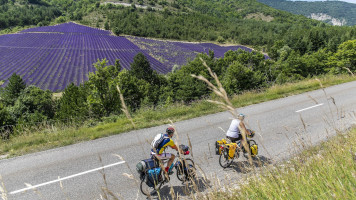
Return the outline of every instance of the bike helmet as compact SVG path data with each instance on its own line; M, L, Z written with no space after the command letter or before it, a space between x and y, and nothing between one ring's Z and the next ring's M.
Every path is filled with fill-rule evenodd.
M166 132L168 135L172 135L175 131L176 130L172 127L168 127L166 130Z
M238 115L238 117L241 121L242 120L245 118L245 115L241 113Z

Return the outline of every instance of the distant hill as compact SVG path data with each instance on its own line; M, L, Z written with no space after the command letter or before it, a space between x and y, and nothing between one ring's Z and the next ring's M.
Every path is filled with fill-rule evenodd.
M356 4L349 3L341 1L312 1L314 2L308 1L298 1L276 0L257 0L262 3L270 6L274 8L290 12L296 14L303 15L310 18L322 21L334 25L345 26L343 25L351 26L356 25Z

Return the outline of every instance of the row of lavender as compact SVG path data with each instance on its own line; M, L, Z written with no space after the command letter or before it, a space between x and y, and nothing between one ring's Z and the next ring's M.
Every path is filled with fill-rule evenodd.
M22 33L16 34L2 35L0 41L0 46L4 47L21 48L28 48L53 49L57 48L66 49L75 49L96 50L100 49L105 50L111 49L120 50L122 49L127 50L139 50L139 48L131 42L124 37L120 37L108 35L102 35L80 34L70 34L48 33Z
M69 23L58 24L60 25L48 26L31 28L21 31L21 33L35 32L39 32L43 33L47 32L58 33L72 33L91 34L101 34L110 35L111 33L110 31L104 30L98 28L94 28L76 24L72 22L67 22Z

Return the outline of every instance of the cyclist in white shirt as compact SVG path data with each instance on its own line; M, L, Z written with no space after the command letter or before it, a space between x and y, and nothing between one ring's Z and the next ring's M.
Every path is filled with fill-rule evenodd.
M245 117L245 115L241 113L240 112L237 119L233 119L228 130L226 135L229 140L231 140L231 142L236 142L240 140L241 140L241 143L243 143L243 139L240 128L241 129L247 134L250 135L250 134L249 130L248 132L243 121Z

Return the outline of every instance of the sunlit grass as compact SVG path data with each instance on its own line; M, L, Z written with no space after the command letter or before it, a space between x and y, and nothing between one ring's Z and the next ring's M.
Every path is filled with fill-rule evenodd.
M356 128L352 131L342 135L338 135L330 140L305 151L296 157L276 167L267 167L258 174L253 174L248 178L240 181L239 189L228 189L229 192L213 192L204 197L211 199L254 199L356 199Z
M47 149L73 144L81 141L85 141L126 132L131 130L145 128L170 123L169 119L175 122L218 112L225 111L221 108L202 99L189 105L178 103L173 104L169 106L163 106L155 109L149 108L143 108L135 113L131 113L133 121L136 125L135 129L130 120L124 115L114 116L116 122L99 123L94 126L90 127L86 125L82 127L75 127L59 128L51 131L43 130L38 132L34 131L28 131L13 137L9 140L5 141L0 141L0 155L4 155L15 156ZM314 79L309 79L300 82L281 85L276 85L263 91L255 91L247 92L231 98L232 104L236 107L240 107L280 98L321 88L319 82ZM324 87L356 80L355 78L345 75L340 76L329 76L319 77Z

